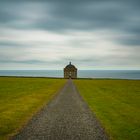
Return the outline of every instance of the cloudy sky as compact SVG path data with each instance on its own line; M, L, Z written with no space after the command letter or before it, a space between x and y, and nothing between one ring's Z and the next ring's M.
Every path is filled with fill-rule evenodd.
M140 0L0 0L0 70L9 69L62 69L70 60L79 69L140 69Z

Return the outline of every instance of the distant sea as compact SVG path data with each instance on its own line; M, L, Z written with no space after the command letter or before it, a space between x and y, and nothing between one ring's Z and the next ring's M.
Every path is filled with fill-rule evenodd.
M140 70L78 70L78 78L104 78L125 79L140 79ZM59 77L59 78L63 77L63 71L61 70L0 70L0 76L19 76L36 77Z

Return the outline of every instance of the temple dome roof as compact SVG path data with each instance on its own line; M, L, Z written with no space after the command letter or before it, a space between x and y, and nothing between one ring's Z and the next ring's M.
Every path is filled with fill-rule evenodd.
M76 69L76 67L75 66L71 64L71 63L70 61L69 65L66 66L65 69Z

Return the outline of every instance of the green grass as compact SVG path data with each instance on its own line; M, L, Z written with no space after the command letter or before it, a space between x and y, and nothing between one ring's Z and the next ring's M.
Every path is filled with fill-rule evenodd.
M95 113L97 117L100 121L102 125L112 140L139 140L140 138L140 80L101 80L96 79L94 80L76 80L74 81L77 86L80 93L91 109Z
M65 82L65 80L61 79L57 79L37 78L24 78L4 77L0 77L0 140L4 140L18 131L23 125L27 123L27 122L32 116L34 114L49 101L53 98L56 93L61 89Z

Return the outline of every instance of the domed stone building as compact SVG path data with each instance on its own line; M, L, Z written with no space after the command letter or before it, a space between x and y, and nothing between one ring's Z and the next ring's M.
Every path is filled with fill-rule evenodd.
M64 78L71 78L73 79L77 78L77 68L73 65L72 65L70 61L69 65L67 65L64 69Z

